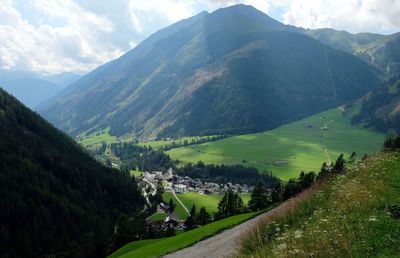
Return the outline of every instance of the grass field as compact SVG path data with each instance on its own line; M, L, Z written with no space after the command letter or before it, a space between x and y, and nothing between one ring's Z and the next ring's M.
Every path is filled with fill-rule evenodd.
M400 165L400 153L381 153L370 157L361 165L357 165L350 169L346 174L338 175L325 184L321 184L317 192L310 198L305 199L299 206L293 205L292 211L273 222L267 220L264 225L258 225L259 230L255 229L249 236L249 240L245 243L241 257L339 257L399 257L400 251L400 175L399 171Z
M110 128L109 127L102 130L98 131L97 131L89 135L85 135L84 133L77 136L77 141L81 144L86 147L87 146L95 144L101 144L103 141L109 144L116 142L117 142L117 137L113 136L112 137L109 133Z
M193 204L195 204L197 213L201 207L205 207L208 213L212 214L218 210L218 202L222 199L222 195L215 194L211 195L201 194L191 192L183 194L177 194L178 197L190 212L190 210ZM185 211L175 199L170 191L163 194L163 198L164 202L168 204L170 198L173 198L174 203L176 206L174 211L180 219L184 219L187 217L187 213ZM247 205L250 199L250 194L240 194L241 197L245 205Z
M140 142L139 145L144 146L149 146L153 148L154 149L158 149L167 145L171 144L175 142L177 144L183 144L184 141L192 142L190 141L194 140L198 140L203 138L212 137L210 136L195 136L191 137L184 137L176 139L167 140L163 140L144 142Z
M172 237L152 240L144 240L130 243L124 246L111 255L110 258L121 257L127 258L130 257L134 258L138 257L142 258L153 257L158 257L181 249L191 245L201 240L214 235L228 228L230 228L259 214L254 212L234 216L221 220L217 221L196 229L182 233Z
M335 108L293 123L288 124L272 130L260 133L243 135L226 138L218 141L173 149L167 152L173 160L179 160L184 163L202 161L208 164L242 164L255 167L262 171L266 170L271 171L280 178L287 179L298 176L301 171L319 170L324 161L334 161L341 152L350 155L354 150L360 159L366 153L376 152L382 145L385 135L381 133L351 125L350 121L352 116L351 112L343 116L340 108ZM327 130L320 129L327 124Z

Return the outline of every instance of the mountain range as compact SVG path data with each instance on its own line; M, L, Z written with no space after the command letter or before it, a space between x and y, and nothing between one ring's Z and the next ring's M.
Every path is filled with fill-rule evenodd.
M390 58L384 64L369 62L367 57L361 58L354 54L359 51L354 42L364 46L383 41L384 36L372 34L356 35L329 30L311 31L283 24L250 6L236 5L209 13L203 12L191 18L181 21L155 33L121 57L102 66L83 77L59 94L38 111L59 128L73 136L110 127L110 133L117 136L131 134L138 138L174 137L186 135L227 134L245 133L266 130L357 99L379 86L388 71L396 68L396 57ZM344 46L337 44L336 34L345 35L348 42ZM373 53L387 52L380 49ZM365 53L373 51L369 48Z
M0 70L0 86L5 90L14 96L30 108L34 109L43 102L53 97L64 88L80 78L82 76L72 73L63 73L56 75L50 75L46 76L34 74L29 72L17 71Z

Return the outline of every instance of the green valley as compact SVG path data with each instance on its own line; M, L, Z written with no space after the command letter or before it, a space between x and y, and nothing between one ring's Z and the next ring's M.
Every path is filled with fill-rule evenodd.
M344 110L343 107L332 109L312 116L299 121L288 124L269 131L253 134L240 135L213 142L173 149L166 153L173 159L185 163L190 162L194 163L201 160L207 164L241 164L255 167L262 171L268 169L282 179L288 179L297 176L300 171L319 170L322 162L330 162L342 152L348 155L355 151L360 159L364 154L375 152L381 148L385 134L351 125L351 119L358 109L358 105Z

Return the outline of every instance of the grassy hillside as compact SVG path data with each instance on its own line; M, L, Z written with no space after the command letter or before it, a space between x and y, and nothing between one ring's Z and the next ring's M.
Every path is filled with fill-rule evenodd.
M359 107L354 107L345 113L339 108L332 109L293 123L288 124L272 130L260 133L243 135L227 138L214 142L174 149L167 152L170 157L185 162L196 162L201 160L207 164L241 164L255 167L261 170L270 170L278 176L284 179L296 177L301 170L318 170L323 162L333 160L342 152L348 154L355 151L359 157L377 150L381 147L385 135L381 133L351 125L351 118ZM327 130L320 129L327 123Z
M162 239L146 240L134 242L127 244L110 256L108 258L123 257L139 257L143 258L150 257L159 257L168 253L170 253L191 245L203 239L211 236L225 229L230 228L257 215L259 213L253 212L234 216L214 222L196 229L182 233L172 237Z
M398 257L400 250L400 153L382 153L368 158L364 163L353 167L346 173L330 180L326 184L321 186L316 195L304 201L290 213L274 222L270 222L264 226L259 225L262 231L255 230L252 238L247 241L242 252L242 257L367 257Z

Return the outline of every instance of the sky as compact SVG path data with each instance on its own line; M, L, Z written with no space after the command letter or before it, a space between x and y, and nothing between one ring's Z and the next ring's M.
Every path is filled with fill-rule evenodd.
M120 56L134 47L149 35L162 28L180 20L190 17L204 10L211 12L220 8L240 3L252 5L280 22L306 28L321 28L328 27L340 30L346 30L353 33L364 32L371 32L383 34L390 34L400 31L400 0L247 0L243 1L229 0L114 0L110 1L96 0L0 0L0 69L31 71L40 74L55 74L65 72L86 73L107 62Z

